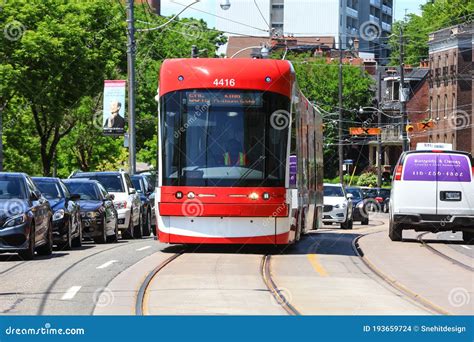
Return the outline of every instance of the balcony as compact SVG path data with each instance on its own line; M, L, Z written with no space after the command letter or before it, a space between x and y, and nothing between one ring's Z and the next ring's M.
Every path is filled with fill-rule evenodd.
M384 31L391 32L392 30L392 26L390 24L383 22L382 23L382 28Z
M381 3L381 1L379 0L370 0L370 4L376 7L380 7Z
M369 19L371 22L375 22L376 24L380 24L380 19L378 17L371 15L369 15Z
M382 129L381 139L382 143L398 143L402 140L400 139L401 133L401 128L400 124L395 126L386 126L388 127Z
M347 16L348 15L352 17L357 19L358 17L358 11L350 7L346 7Z
M390 6L382 5L382 12L388 15L392 16L392 8L388 7Z

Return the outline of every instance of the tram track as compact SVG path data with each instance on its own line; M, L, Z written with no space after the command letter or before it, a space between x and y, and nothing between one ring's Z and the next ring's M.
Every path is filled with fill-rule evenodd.
M409 300L421 306L430 312L435 314L446 315L450 315L451 313L442 308L414 292L399 282L395 279L393 279L384 273L377 267L365 256L358 243L359 239L367 235L377 233L373 232L374 233L363 234L356 237L352 242L352 247L355 253L367 268L373 273L380 279L389 285L400 293Z
M135 309L135 314L138 316L142 316L146 315L146 306L148 289L151 283L156 277L160 271L161 271L172 262L185 253L183 252L178 252L173 254L169 257L164 260L147 275L142 283L139 288L137 295Z
M424 232L426 233L418 234L417 239L421 244L424 247L429 251L434 254L438 256L455 265L471 272L473 272L474 271L474 267L468 265L447 255L443 253L439 250L430 245L427 241L422 238L426 235L430 233L428 232Z
M280 290L275 282L272 277L271 268L271 254L267 254L263 256L261 264L261 274L264 282L266 286L276 301L289 315L294 316L298 316L302 314L289 302L284 293Z

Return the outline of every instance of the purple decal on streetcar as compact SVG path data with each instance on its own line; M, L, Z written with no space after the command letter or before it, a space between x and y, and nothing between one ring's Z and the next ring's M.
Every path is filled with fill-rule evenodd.
M290 177L289 182L290 185L296 185L297 166L297 156L293 155L291 155L289 159L289 173Z
M440 153L441 154L416 154L408 156L404 166L404 174L403 179L409 181L431 181L454 182L471 182L471 170L469 161L466 156Z

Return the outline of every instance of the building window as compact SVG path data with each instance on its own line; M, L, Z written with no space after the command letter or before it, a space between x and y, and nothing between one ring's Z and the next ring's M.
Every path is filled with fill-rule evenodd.
M429 105L429 115L430 121L433 117L433 112L432 114L433 106L432 108L433 104L433 98L434 97L430 96Z
M444 99L444 119L447 119L448 111L448 96L449 95L445 94Z
M439 121L440 117L439 118L440 108L440 95L437 95L436 110L436 120Z
M454 92L452 95L452 105L450 111L453 116L456 109L456 95Z

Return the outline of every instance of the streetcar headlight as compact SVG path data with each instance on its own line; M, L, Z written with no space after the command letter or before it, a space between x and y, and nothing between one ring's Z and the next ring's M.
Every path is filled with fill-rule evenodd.
M183 197L183 193L180 191L179 191L175 193L175 197L178 199L182 199Z
M267 200L270 199L270 194L266 192L262 195L263 200Z
M248 196L248 197L253 200L257 200L259 197L259 195L257 193L253 192Z
M89 211L91 212L87 212L86 215L89 218L95 218L99 216L99 213L95 211Z

